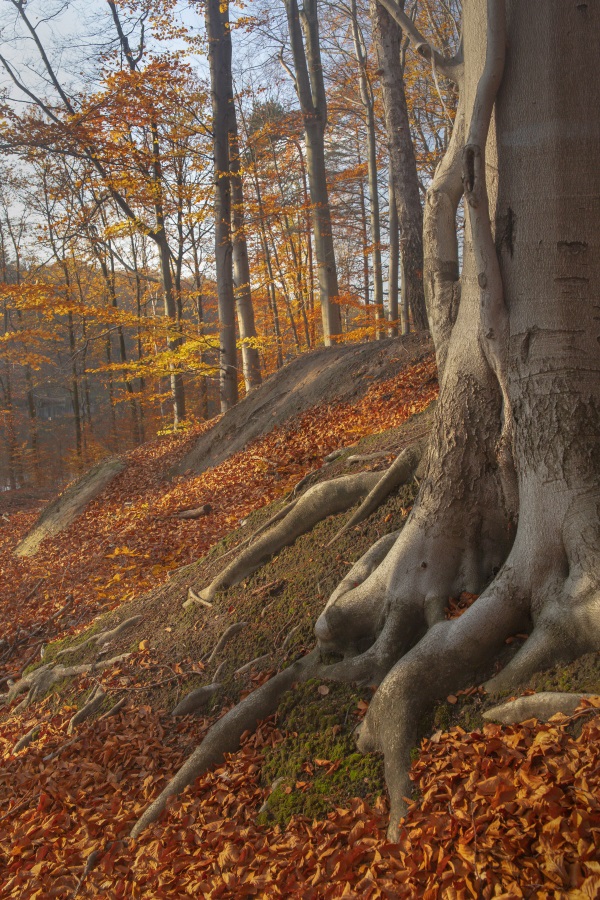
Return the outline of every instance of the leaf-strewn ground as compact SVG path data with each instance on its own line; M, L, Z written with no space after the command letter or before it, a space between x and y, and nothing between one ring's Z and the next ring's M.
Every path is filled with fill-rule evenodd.
M412 499L408 488L388 500L373 517L331 548L325 549L340 519L323 522L245 583L220 596L211 612L180 609L188 585L210 577L230 542L244 536L243 519L260 524L264 506L282 497L330 451L362 439L360 448L395 452L427 426L427 415L408 418L425 409L435 395L434 366L430 355L392 379L377 382L358 402L318 407L289 420L224 462L198 476L166 481L164 472L180 459L198 437L164 438L129 455L127 469L77 521L30 560L16 560L10 553L36 515L12 511L2 535L2 661L5 676L20 671L26 662L39 663L39 648L55 637L66 640L47 649L48 660L101 611L111 611L107 625L141 611L143 624L117 641L113 652L130 651L130 657L105 672L83 676L0 723L0 896L10 898L130 897L141 898L376 898L594 898L600 895L600 769L597 752L600 728L596 700L586 701L574 717L510 727L461 725L474 715L482 695L454 698L436 711L433 733L424 739L412 770L416 791L397 846L385 842L387 809L378 757L352 758L352 731L367 709L370 692L309 683L291 691L279 715L245 738L242 748L173 801L166 816L133 844L125 842L132 824L200 740L216 716L310 644L310 623L340 576L380 533L400 527ZM208 664L206 653L227 625L242 618L250 624L227 648L224 697L201 717L174 720L168 713L182 693L211 677L220 659ZM69 720L97 681L126 705L116 716L89 721L67 734ZM210 502L213 512L197 521L174 519L176 511ZM265 652L270 658L242 677L234 675L237 665ZM581 680L576 666L550 678L576 690ZM449 615L458 615L475 597L449 598ZM15 754L14 743L34 726L40 727L30 745ZM594 690L597 660L586 663L586 689ZM326 471L334 475L349 470L343 459ZM208 554L205 560L178 573L173 570Z

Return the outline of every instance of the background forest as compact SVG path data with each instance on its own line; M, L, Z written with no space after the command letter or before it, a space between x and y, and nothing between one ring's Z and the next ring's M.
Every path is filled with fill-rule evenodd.
M431 63L406 50L400 30L382 7L370 11L366 0L323 2L306 3L300 16L295 0L258 0L246 6L176 0L4 1L0 4L2 88L0 223L1 330L0 335L0 489L62 483L106 454L125 451L160 433L214 416L298 354L324 343L373 340L424 326L421 265L411 263L411 217L421 228L421 200L450 137L455 105L454 85L431 72ZM403 183L392 177L385 119L397 98L385 94L389 72L405 96L415 160ZM454 0L413 0L405 9L421 30L451 55L459 40L459 4ZM324 199L317 169L321 146L326 180Z

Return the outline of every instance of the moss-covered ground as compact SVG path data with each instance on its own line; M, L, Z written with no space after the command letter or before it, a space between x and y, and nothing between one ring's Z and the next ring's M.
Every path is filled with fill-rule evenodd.
M286 694L277 715L277 720L285 735L283 742L266 752L262 775L263 785L273 788L258 821L286 826L292 815L302 815L311 819L322 818L333 809L345 806L350 797L361 797L372 801L384 791L382 758L377 754L362 754L357 752L353 732L365 711L372 692L337 684L325 684L312 680L297 687Z

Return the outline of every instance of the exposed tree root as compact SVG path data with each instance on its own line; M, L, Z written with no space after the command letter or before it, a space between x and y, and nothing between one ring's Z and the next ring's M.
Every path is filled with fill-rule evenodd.
M92 692L87 702L70 720L67 729L67 734L71 735L76 726L90 717L98 710L104 701L106 694L101 685L97 685Z
M186 603L184 603L184 607L194 604L204 606L208 608L212 608L213 604L210 602L197 595L191 587L188 590L188 595Z
M240 702L213 725L198 748L192 754L158 797L146 810L132 829L130 837L136 838L153 822L157 820L165 809L169 798L176 795L212 766L222 761L224 754L238 749L241 736L244 732L255 727L258 721L267 717L275 711L282 695L296 682L304 681L311 677L319 668L319 651L314 651L279 673Z
M140 623L144 619L143 615L136 615L125 620L111 630L98 633L91 636L81 643L64 649L55 654L57 659L63 656L80 652L84 648L89 646L98 647L102 647L117 637L130 628Z
M210 664L226 645L231 640L242 630L249 624L245 621L237 623L235 623L228 627L221 637L208 657L207 664Z
M175 514L174 517L184 520L192 520L207 516L212 512L212 506L209 504L205 504L199 508L183 510Z
M387 458L392 455L393 451L387 450L382 451L377 451L372 453L356 454L347 457L346 462L347 465L355 464L363 462L370 462L375 460Z
M512 594L512 582L507 578L497 582L457 620L435 623L410 651L397 661L379 686L360 730L359 745L360 750L379 750L384 753L386 782L390 796L391 806L389 837L393 840L397 839L399 820L406 810L405 798L410 795L410 751L416 742L418 723L422 715L435 700L481 679L481 672L500 650L506 636L524 628L527 622L527 609Z
M170 714L174 717L195 714L205 709L213 698L222 691L222 685L217 682L212 682L188 693L177 705Z
M292 628L286 637L282 645L282 650L286 650L291 643L294 637L302 628L302 623Z
M88 875L92 872L98 863L101 853L101 849L99 848L91 852L88 857L82 874L78 881L73 894L72 895L73 900L78 896Z
M98 721L115 716L125 705L127 701L127 697L125 696L115 703L115 704L99 717Z
M235 676L241 676L248 673L254 668L259 666L267 662L271 659L271 654L269 653L260 656L246 663L237 669L234 673Z
M226 662L225 660L220 663L215 672L213 676L212 683L214 684L218 682L226 666Z
M38 723L33 727L15 743L12 752L16 753L25 748L31 743L36 740L40 733L40 725Z
M558 713L568 716L573 715L583 699L594 695L583 693L542 692L516 699L495 707L484 712L482 717L487 721L507 725L524 722L530 719L536 719L545 722Z
M344 526L340 529L329 543L328 547L350 529L368 518L386 498L391 492L401 485L407 483L415 473L422 456L423 448L421 444L415 444L401 452L394 462L373 487L358 509Z
M27 692L27 697L14 709L15 713L23 710L32 702L43 697L54 684L64 679L92 672L98 672L120 662L129 657L131 653L124 653L110 659L68 667L61 665L54 666L46 665L42 666L25 676L12 686L8 693L0 697L0 706L10 704L18 695Z
M345 511L365 497L381 478L381 473L366 472L342 477L316 485L308 490L303 496L287 505L253 536L251 544L220 572L208 587L198 593L203 600L212 601L217 591L226 589L239 583L258 569L285 546L291 544L301 535L307 532L318 522L330 515L334 515Z

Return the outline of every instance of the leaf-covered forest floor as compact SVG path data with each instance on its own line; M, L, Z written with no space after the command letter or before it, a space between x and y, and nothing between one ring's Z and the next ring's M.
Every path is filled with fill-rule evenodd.
M417 486L401 487L366 521L327 547L345 517L327 518L240 585L218 595L212 608L182 609L188 588L202 589L218 571L226 553L267 519L308 471L318 480L365 468L384 468L401 449L427 433L436 390L433 357L423 346L393 378L379 378L360 396L299 411L202 475L165 477L196 443L200 429L183 437L165 437L128 454L127 467L64 533L47 541L35 557L17 560L11 552L36 519L38 510L5 507L0 538L1 679L61 656L69 664L94 660L90 645L75 649L89 636L139 614L143 620L112 640L109 655L130 653L120 664L55 685L48 695L19 712L0 710L0 898L136 897L471 898L594 898L600 895L600 723L595 700L585 701L575 716L511 726L483 724L481 712L490 701L479 688L440 703L423 724L423 738L413 766L414 793L398 846L385 842L387 808L380 757L356 754L352 733L368 707L371 690L309 682L288 692L277 715L246 736L241 749L173 800L165 817L132 844L125 839L134 822L198 743L217 715L311 646L312 624L336 584L376 537L402 526ZM594 656L534 678L529 690L576 690L600 694L600 661ZM171 718L172 707L189 691L212 680L219 665L223 691L201 717ZM107 692L98 714L67 733L68 722L99 682ZM248 623L210 663L208 657L228 625ZM209 503L213 511L196 520L178 520L176 512ZM449 598L448 616L459 615L476 597ZM349 454L389 451L389 456L351 465ZM328 452L353 445L329 466L319 469ZM15 753L15 742L36 727L31 743ZM115 716L101 717L120 699L125 703ZM260 660L247 672L236 671L254 658Z

